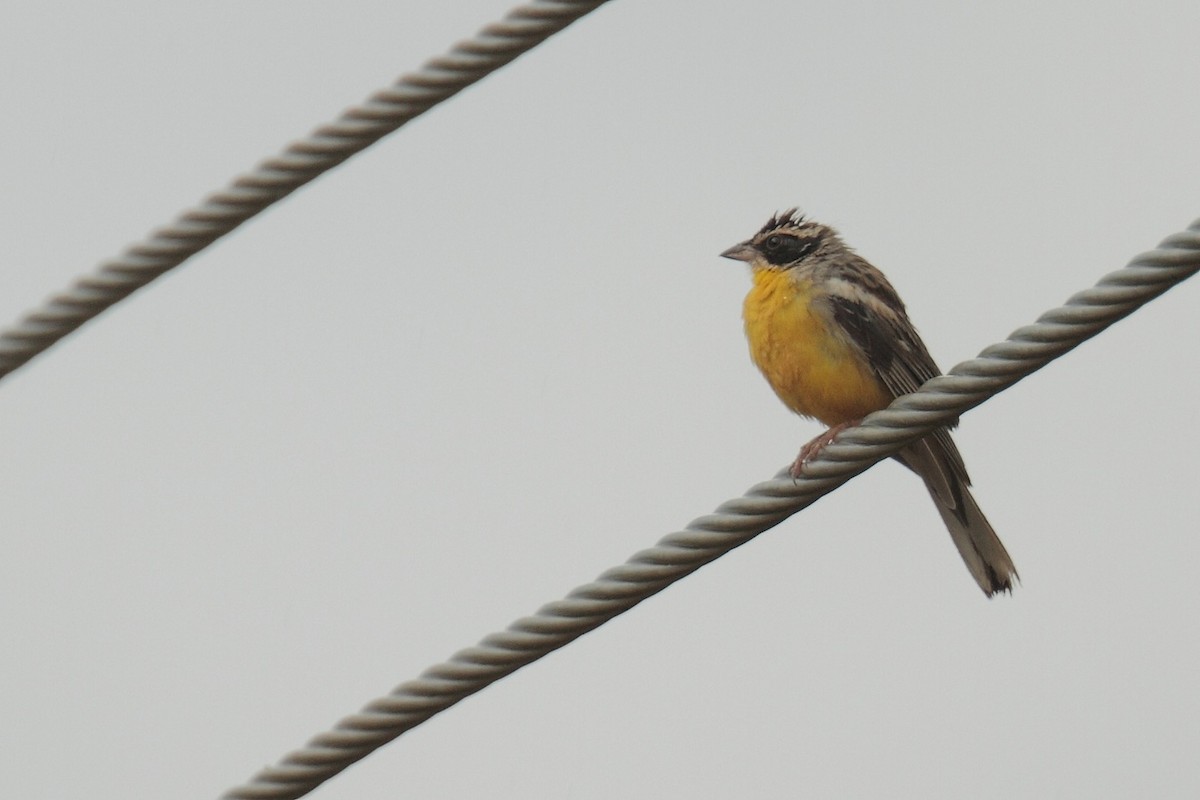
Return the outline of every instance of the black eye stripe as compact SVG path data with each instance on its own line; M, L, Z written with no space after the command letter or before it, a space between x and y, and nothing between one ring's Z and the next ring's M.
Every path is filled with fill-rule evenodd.
M758 247L769 263L779 266L784 266L802 259L808 255L816 248L820 241L819 237L799 237L794 235L777 233L767 236Z

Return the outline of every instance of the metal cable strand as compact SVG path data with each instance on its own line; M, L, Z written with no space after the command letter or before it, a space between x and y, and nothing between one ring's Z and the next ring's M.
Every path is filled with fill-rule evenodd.
M192 256L282 198L473 83L505 65L608 0L534 0L511 10L501 21L489 25L471 39L455 45L449 52L428 62L416 72L402 76L396 82L284 150L203 201L116 258L102 263L98 270L49 300L0 336L0 379L13 371L98 314Z
M773 479L754 486L743 497L723 503L714 513L697 519L589 583L455 655L373 702L244 784L229 791L225 798L297 799L363 757L464 698L597 627L800 510L875 463L1010 386L1200 270L1200 223L1199 219L1186 231L1169 237L1155 250L1135 257L1127 267L1104 277L1096 286L1073 296L1065 305L1044 314L1035 324L1019 328L1005 341L985 349L979 357L959 364L947 375L928 381L918 392L898 398L889 408L871 415L858 427L846 430L794 481L783 470Z

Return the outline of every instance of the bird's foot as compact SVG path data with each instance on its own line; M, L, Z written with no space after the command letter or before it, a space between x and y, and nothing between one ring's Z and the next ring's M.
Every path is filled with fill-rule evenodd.
M825 447L834 442L839 434L846 429L858 425L861 420L853 420L833 426L804 445L790 468L789 473L794 479L798 479L802 474L805 465L819 456Z

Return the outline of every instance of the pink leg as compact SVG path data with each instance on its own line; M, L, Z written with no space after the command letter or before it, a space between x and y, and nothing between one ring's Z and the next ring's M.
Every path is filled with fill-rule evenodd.
M819 456L821 452L825 447L834 442L839 434L846 429L858 425L862 420L852 420L834 426L805 444L801 449L796 459L789 470L790 475L794 478L800 477L806 464Z

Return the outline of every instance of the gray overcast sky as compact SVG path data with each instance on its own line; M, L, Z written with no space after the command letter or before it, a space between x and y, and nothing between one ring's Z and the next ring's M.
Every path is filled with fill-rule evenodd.
M27 798L212 797L424 668L594 576L782 467L819 428L787 413L749 362L739 320L746 270L716 255L791 204L832 225L893 279L936 358L948 369L1200 217L1197 2L718 3L618 1L309 186L0 383L0 622L0 795ZM1186 284L966 417L958 437L984 507L1025 581L1012 597L984 600L965 570L920 482L890 462L594 633L432 720L318 790L318 798L464 797L1194 797L1200 794L1196 481L1200 284ZM0 29L3 183L0 199L0 322L19 315L243 170L507 11L512 0L428 2L75 3L9 0Z

